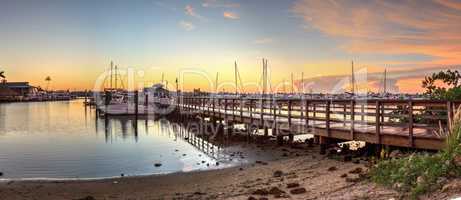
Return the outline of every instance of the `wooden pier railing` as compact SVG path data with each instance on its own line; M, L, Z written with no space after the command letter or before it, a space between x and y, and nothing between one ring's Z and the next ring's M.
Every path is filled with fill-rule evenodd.
M111 105L107 104L99 107L99 111L108 115L138 115L159 114L155 109L159 107L168 107L168 112L175 110L182 114L195 115L225 121L232 124L244 124L263 129L272 129L272 133L278 136L292 136L298 134L311 134L325 138L333 138L345 140L356 140L377 144L426 149L439 149L443 148L450 120L461 101L411 100L359 100L272 98L264 98L206 97L182 96L173 100L163 99L134 97L134 102L124 104Z
M266 98L262 99L250 98L224 98L202 97L184 97L176 103L182 112L197 114L207 117L222 119L230 123L239 123L256 125L265 129L271 128L276 135L311 134L321 137L363 141L371 143L425 149L441 149L444 145L444 141L447 131L448 122L453 115L455 107L459 106L460 102L424 100L336 100L326 99L322 100L312 99L286 99Z

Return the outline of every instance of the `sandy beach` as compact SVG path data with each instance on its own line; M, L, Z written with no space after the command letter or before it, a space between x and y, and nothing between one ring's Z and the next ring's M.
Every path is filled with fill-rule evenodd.
M305 199L391 199L400 196L397 192L380 187L359 178L360 172L355 174L349 172L359 169L366 172L366 167L362 164L355 164L351 162L343 162L327 158L318 154L318 146L304 149L294 149L287 147L280 147L279 152L281 158L275 161L267 162L257 162L243 166L216 170L138 177L126 177L114 179L83 181L13 181L0 183L0 199L93 199L223 199L262 199L266 198Z
M12 181L0 183L0 199L8 200L25 199L46 199L51 200L72 199L160 199L299 199L405 199L403 195L391 189L376 185L363 177L367 170L366 162L357 157L351 162L345 162L332 159L318 153L318 147L293 148L287 147L279 147L280 159L268 162L259 161L243 166L215 170L136 177L126 177L102 180L80 181ZM429 199L448 199L455 196L459 188L455 186L443 192L436 192L423 198Z

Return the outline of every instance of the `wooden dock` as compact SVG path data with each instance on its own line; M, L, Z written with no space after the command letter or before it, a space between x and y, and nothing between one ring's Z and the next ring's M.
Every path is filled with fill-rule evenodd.
M281 137L287 136L291 139L298 134L313 134L321 143L331 138L336 139L362 141L373 144L377 144L424 149L438 150L444 147L446 132L442 131L447 129L447 123L452 116L455 109L461 102L425 100L348 100L324 99L263 98L191 97L184 96L165 106L176 107L175 112L181 115L192 115L210 119L212 123L216 121L223 121L227 124L244 124L251 129L263 129L266 134L271 128L273 135ZM149 109L149 104L140 105L136 104L130 108L128 106L117 109L109 107L115 115L145 115L158 113L155 109Z

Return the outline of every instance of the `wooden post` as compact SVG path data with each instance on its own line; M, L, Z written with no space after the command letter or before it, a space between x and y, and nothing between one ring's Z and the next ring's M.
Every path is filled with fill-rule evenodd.
M224 118L226 121L227 115L227 98L225 98L224 101Z
M204 97L202 97L201 100L202 113L205 113L206 109L206 98Z
M283 144L283 135L280 134L278 130L277 132L277 137L276 135L277 144L280 146L284 145Z
M308 132L309 126L309 101L305 100L305 122L306 132Z
M195 96L192 100L191 98L193 106L193 111L195 112L197 108L197 100Z
M264 97L262 97L261 100L260 116L260 125L264 126Z
M233 97L232 102L232 112L233 120L235 121L236 118L235 113L235 100Z
M253 101L254 100L250 99L250 107L249 105L250 111L250 120L252 124L253 120L253 114L252 109L253 111L252 107L253 105Z
M218 110L219 116L221 119L222 114L221 111L221 98L218 98Z
M414 124L413 123L414 119L413 118L413 101L410 100L408 104L409 108L408 118L409 120L409 125L408 123L409 129L409 143L410 147L414 147L413 129Z
M328 138L323 136L320 136L319 138L320 150L320 154L322 155L326 154L326 151L328 143Z
M210 107L212 107L208 104L210 104L210 98L208 97L206 97L206 104L205 102L206 108L206 112L209 116L210 112Z
M290 133L291 133L292 121L292 100L288 100L288 121Z
M139 100L139 93L136 89L135 94L135 101L134 99L135 103L135 114L137 117L139 113L138 109L140 108L138 108Z
M316 118L316 105L318 104L314 103L313 104L313 117L314 121L313 122L313 126L315 126Z
M330 122L330 106L331 102L329 101L327 101L326 104L325 114L326 116L326 128L328 137L331 137Z
M145 114L148 114L148 102L149 100L147 92L145 95Z
M355 138L354 134L355 130L355 103L356 105L355 100L351 100L350 104L351 108L350 109L351 115L350 119L351 117L351 133L350 131L351 136L351 140L354 140Z
M215 116L215 100L217 99L213 98L212 106L213 116L214 118Z
M273 125L272 135L276 135L278 140L278 138L279 134L277 128L277 102L275 98L273 100L273 123L272 127Z
M111 93L107 91L105 93L105 99L104 97L105 103L105 113L104 113L107 118L108 111L108 108L110 104L111 100Z
M302 98L300 102L299 100L300 105L299 103L300 118L303 119L304 118L304 114L305 100L304 102Z
M380 133L381 129L380 116L380 109L381 103L378 99L375 104L375 117L376 139L376 143L379 144L381 143L381 138Z
M85 90L85 106L89 105L88 104L88 92L89 91Z
M343 108L343 126L346 126L346 118L347 118L346 114L347 110L346 103L344 103Z
M240 105L240 118L242 119L240 119L243 123L243 106L244 106L242 97L240 95L239 99Z
M385 107L385 105L383 102L381 105L381 123L384 123Z
M290 132L288 136L289 138L288 142L289 140L289 144L293 144L294 140L294 134L293 134Z

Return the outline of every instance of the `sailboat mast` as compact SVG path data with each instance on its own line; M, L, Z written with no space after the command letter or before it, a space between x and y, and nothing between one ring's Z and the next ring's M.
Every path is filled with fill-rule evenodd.
M385 95L387 92L387 70L385 67L384 74L384 78L383 89Z
M216 73L215 86L215 92L218 93L218 82L219 72Z
M355 86L356 88L355 83L355 76L354 65L354 61L352 61L352 67L351 71L352 69L351 80L351 88L352 86L351 91L351 92L354 96L355 94Z
M283 83L283 91L285 95L286 93L286 81L284 78Z
M113 86L113 61L111 61L110 76L110 87L112 90Z
M291 93L294 94L294 80L293 73L291 73Z
M118 76L118 68L116 64L115 66L115 90L117 90L118 86L117 88Z
M301 73L301 77L302 91L303 96L305 91L304 84L304 72Z
M235 60L234 64L235 66L234 70L235 80L235 94L238 94L238 81L237 62Z
M262 59L263 63L263 67L262 82L262 87L263 85L262 91L262 95L264 96L266 92L266 62L264 58Z

